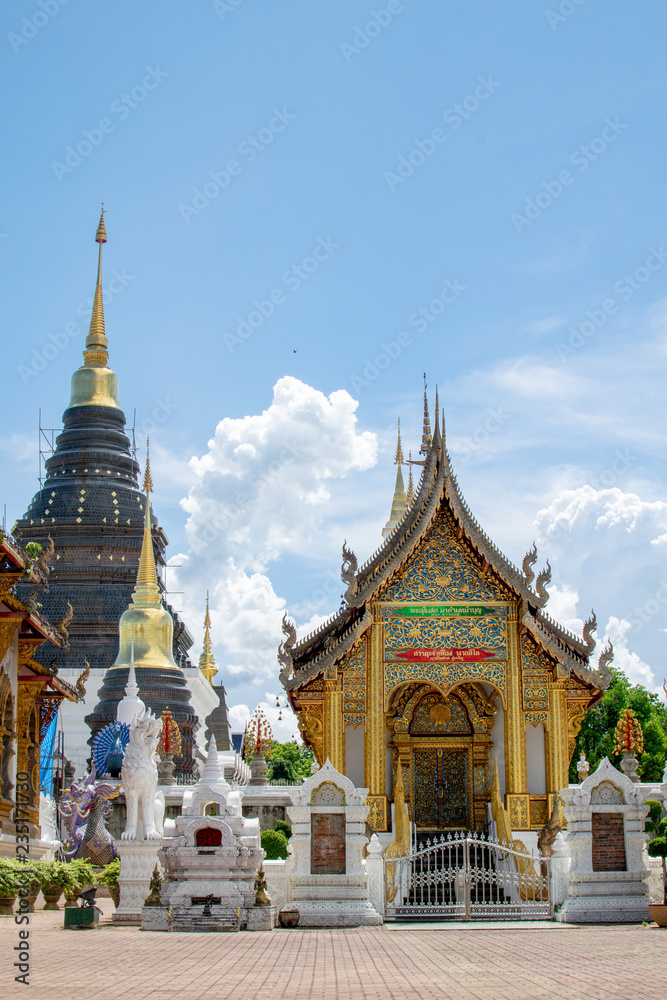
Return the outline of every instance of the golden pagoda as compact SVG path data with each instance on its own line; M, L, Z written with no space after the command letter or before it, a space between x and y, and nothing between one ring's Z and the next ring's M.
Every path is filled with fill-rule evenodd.
M602 652L596 670L590 661L595 645L595 615L587 620L581 638L559 625L545 610L551 573L549 563L535 576L536 546L525 555L521 570L509 561L484 532L461 495L446 446L444 420L440 421L437 394L432 431L426 390L420 458L409 465L422 467L420 479L409 504L397 476L392 513L403 510L396 524L385 526L383 545L362 565L345 545L341 577L346 588L341 610L298 643L294 626L285 616L279 655L281 678L305 741L312 746L321 765L327 759L358 786L368 787L369 823L376 831L387 831L400 773L410 815L419 830L483 829L492 797L493 769L497 765L499 786L514 831L539 831L551 814L557 792L568 783L568 766L583 718L610 682L611 645ZM400 472L403 456L400 437L395 460Z

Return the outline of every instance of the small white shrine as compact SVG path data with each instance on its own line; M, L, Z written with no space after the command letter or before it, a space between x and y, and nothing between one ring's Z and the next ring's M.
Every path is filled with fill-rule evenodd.
M299 927L325 927L375 925L382 923L382 918L369 901L367 878L362 859L363 848L367 842L365 823L369 809L366 803L368 789L356 789L352 781L337 771L327 759L324 765L292 792L292 806L286 810L292 825L291 851L294 864L290 876L291 906L299 911Z
M569 786L559 793L564 802L563 815L567 823L567 842L571 856L565 899L556 917L557 921L578 923L585 922L640 922L649 919L647 881L650 873L643 860L643 846L648 836L643 830L649 807L643 804L644 793L641 787L617 769L605 757L595 772L578 785Z
M231 791L224 774L213 737L209 744L207 761L200 781L185 792L181 816L165 823L162 845L158 855L165 877L159 893L159 903L142 907L142 930L183 931L268 930L274 926L275 907L255 905L255 879L265 853L260 845L259 820L242 817L242 790Z

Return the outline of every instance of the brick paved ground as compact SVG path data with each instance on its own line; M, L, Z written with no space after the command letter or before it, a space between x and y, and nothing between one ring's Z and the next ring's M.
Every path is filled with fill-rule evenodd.
M565 927L544 923L540 928L472 929L449 925L447 929L414 929L304 930L219 934L157 934L106 925L96 931L62 931L62 913L36 913L31 924L32 969L29 990L13 982L12 953L18 930L11 918L0 918L0 996L5 1000L20 996L58 1000L229 1000L350 1000L557 1000L664 1000L667 995L667 931L651 927Z

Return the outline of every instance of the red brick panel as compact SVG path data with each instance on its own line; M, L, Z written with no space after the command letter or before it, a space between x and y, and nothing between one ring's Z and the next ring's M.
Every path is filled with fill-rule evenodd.
M341 813L312 813L311 818L311 874L346 874L345 826L345 815Z
M622 813L592 813L592 865L594 871L626 871L626 860L624 836L624 822Z

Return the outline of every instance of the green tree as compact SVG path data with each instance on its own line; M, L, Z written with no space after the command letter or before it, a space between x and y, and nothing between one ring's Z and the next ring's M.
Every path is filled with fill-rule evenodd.
M644 751L639 758L638 774L645 781L659 781L662 777L667 749L667 708L656 695L640 685L632 685L622 671L612 668L613 678L599 703L586 714L579 733L570 765L569 778L573 783L579 780L576 765L583 750L593 772L604 757L608 757L617 767L623 755L614 752L614 731L622 711L626 708L632 709L641 725L644 737Z
M265 757L270 766L269 775L273 774L272 762L280 760L286 761L290 766L294 779L298 784L300 779L310 776L312 763L314 759L312 748L293 740L283 743L272 741L270 746L266 748Z

